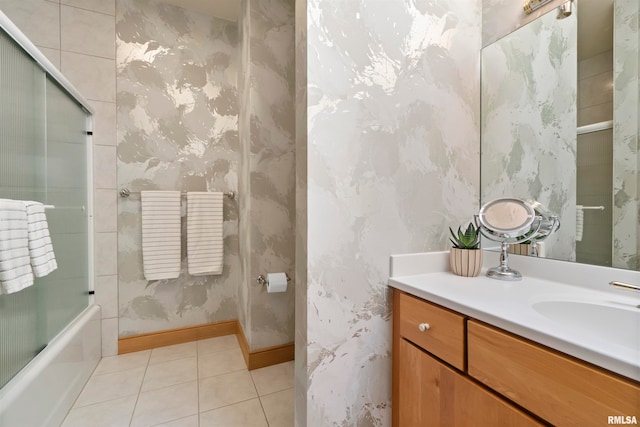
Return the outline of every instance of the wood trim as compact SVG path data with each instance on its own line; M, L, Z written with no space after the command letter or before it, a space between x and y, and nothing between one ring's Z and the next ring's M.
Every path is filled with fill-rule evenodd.
M240 347L245 361L246 366L249 367L250 363L249 362L249 358L250 350L248 342L244 333L241 325L238 323L237 337L239 342Z
M401 338L400 333L400 298L401 290L393 289L392 303L393 305L392 312L393 320L392 359L392 427L400 427L399 421L400 419L400 386L399 382L400 366L399 360L400 352L400 342Z
M261 349L249 353L248 369L251 370L257 369L282 363L289 361L294 360L294 342L285 344Z
M251 351L242 328L237 320L221 322L185 328L181 328L122 338L118 342L118 354L123 354L194 341L226 335L236 335L247 367L252 370L294 360L294 342Z
M123 354L177 344L221 336L237 334L240 328L237 320L232 320L203 325L169 330L127 337L119 339L118 344L118 354Z
M244 333L241 326L239 324L237 333L238 339L248 370L252 370L274 365L294 360L294 342L251 351Z

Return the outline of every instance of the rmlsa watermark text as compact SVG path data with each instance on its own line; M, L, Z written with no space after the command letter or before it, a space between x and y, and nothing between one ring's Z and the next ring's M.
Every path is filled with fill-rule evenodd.
M625 425L638 425L636 416L625 416L619 415L621 416L608 416L607 419L608 424Z

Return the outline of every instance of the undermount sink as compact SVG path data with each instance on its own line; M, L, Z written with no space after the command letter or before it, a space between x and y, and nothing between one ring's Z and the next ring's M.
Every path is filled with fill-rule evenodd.
M586 333L601 339L640 352L640 309L635 305L609 302L605 303L576 301L543 301L532 304L533 309L543 316L566 327Z

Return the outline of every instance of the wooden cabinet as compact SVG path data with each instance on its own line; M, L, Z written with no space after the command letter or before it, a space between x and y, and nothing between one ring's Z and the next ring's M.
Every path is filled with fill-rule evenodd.
M486 388L476 383L464 374L465 346L465 317L459 314L395 290L394 296L393 387L393 427L491 426L500 427L536 426L540 423Z
M632 383L594 366L589 365L564 355L476 321L468 321L468 374L554 425L607 425L609 416L640 416L640 388Z
M403 337L428 351L432 354L459 369L464 369L464 352L465 320L464 316L417 298L401 293L399 297L399 311L403 314L399 319L399 334Z
M394 289L393 338L393 427L455 426L528 426L552 424L559 426L607 425L611 417L635 417L640 421L640 387L638 383L457 313Z
M439 361L423 350L403 338L400 343L399 362L399 380L401 387L398 402L398 422L395 426L410 427L475 426L507 427L536 426L540 424L514 407L492 393L477 385L471 380Z

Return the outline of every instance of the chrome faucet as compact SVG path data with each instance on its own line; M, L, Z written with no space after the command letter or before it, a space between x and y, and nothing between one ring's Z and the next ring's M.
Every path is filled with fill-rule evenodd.
M611 281L609 284L614 287L618 287L623 289L635 291L640 291L640 285L630 284L622 282L615 281Z

